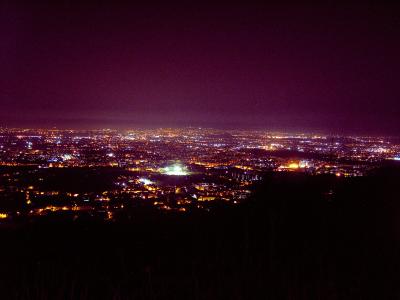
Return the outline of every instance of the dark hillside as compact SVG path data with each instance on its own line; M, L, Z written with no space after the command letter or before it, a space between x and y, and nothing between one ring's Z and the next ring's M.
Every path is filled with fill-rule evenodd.
M132 218L109 223L89 221L82 217L75 219L67 215L50 215L40 220L0 229L2 264L0 270L0 286L2 299L398 299L400 295L399 251L400 247L399 222L400 206L398 194L399 173L397 169L387 169L362 178L346 179L327 176L310 176L299 174L270 174L257 189L252 200L233 208L217 205L208 213L166 214L140 207L132 208Z

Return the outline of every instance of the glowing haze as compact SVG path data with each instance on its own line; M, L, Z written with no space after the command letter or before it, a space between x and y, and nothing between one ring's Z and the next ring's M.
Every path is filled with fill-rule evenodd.
M0 8L1 47L0 52L0 82L1 126L113 127L153 126L261 127L275 129L394 133L400 133L398 118L400 114L398 77L400 45L398 37L400 33L399 8L397 4L370 4L366 1L342 4L301 5L296 2L277 5L235 4L217 4L212 1L196 5L176 5L170 2L163 5L139 5L120 3L114 1L83 4L78 1L62 1L57 4L40 1L6 1Z

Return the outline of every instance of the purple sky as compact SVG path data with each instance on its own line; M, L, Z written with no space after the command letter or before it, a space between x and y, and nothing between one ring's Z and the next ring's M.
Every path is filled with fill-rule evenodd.
M230 4L218 5L205 2L196 6L169 5L157 6L141 6L101 2L82 5L63 0L56 4L31 4L35 2L3 1L0 5L0 126L116 127L121 128L137 126L179 126L256 127L287 130L313 130L350 132L400 134L400 75L400 6L378 4L308 5L291 4L270 6Z

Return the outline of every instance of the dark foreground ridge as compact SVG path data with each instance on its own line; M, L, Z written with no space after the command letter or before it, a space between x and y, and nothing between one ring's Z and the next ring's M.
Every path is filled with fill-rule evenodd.
M195 212L184 214L169 213L136 207L113 223L73 218L66 216L50 215L33 222L3 225L0 231L1 248L0 287L0 299L399 299L400 295L400 235L399 168L386 168L362 178L338 178L334 176L312 176L296 173L276 173L266 176L251 200L236 207L215 206L210 212Z

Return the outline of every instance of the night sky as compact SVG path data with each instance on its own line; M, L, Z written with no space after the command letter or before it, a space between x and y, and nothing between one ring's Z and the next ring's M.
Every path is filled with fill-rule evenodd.
M280 5L218 4L206 1L197 5L140 5L119 3L115 1L80 4L67 1L50 4L38 1L2 1L0 8L0 126L80 128L109 127L115 128L177 126L201 126L231 128L262 128L274 130L385 134L400 134L400 7L393 4L366 4L362 2L338 5L284 4Z

